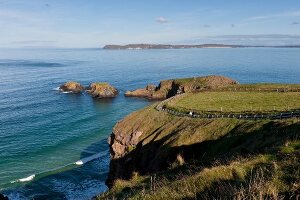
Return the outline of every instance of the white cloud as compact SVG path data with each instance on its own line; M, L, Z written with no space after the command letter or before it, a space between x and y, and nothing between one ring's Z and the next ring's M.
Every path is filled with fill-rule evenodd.
M300 11L295 11L291 12L286 12L275 14L267 15L257 16L251 17L245 20L248 21L256 21L265 20L277 18L286 17L299 17L300 15Z
M161 23L168 23L169 21L169 20L163 17L158 17L157 19L156 17L156 22Z

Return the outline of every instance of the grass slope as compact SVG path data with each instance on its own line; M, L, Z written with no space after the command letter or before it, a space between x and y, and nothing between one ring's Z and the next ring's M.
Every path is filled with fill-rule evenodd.
M130 134L134 131L142 131L137 147L127 147L128 153L121 159L122 169L128 173L131 177L120 177L109 191L95 198L98 199L210 199L281 199L286 198L296 199L300 191L300 119L274 120L203 119L174 116L154 109L155 105L151 105L126 117L116 125L114 129ZM278 93L261 93L270 95L266 97L260 96L261 100L254 103L264 105L267 97L272 104L277 97L279 105L287 105L297 107L298 103L292 99L289 93L279 93L290 103L286 104L278 97ZM186 105L194 105L192 101L199 102L200 97L207 104L211 104L216 107L221 106L200 93L188 95L187 99L179 100L175 103ZM209 93L221 97L221 101L224 101L224 94ZM231 95L253 95L246 92L242 94L236 93ZM299 94L293 93L293 97L298 98ZM244 107L237 107L240 111L244 111ZM228 108L235 104L228 102Z
M182 96L182 97L172 101L168 104L168 107L175 108L179 108L187 110L192 110L202 112L222 112L240 113L247 112L261 112L265 113L274 112L281 112L300 109L300 92L283 92L285 93L277 92L202 92L200 93L190 94L186 94Z

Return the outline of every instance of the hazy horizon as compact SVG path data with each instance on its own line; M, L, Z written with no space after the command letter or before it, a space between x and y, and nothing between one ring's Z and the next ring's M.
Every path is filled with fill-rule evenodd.
M37 47L72 48L98 48L108 44L154 43L159 44L205 44L209 43L251 45L300 45L300 3L295 0L278 1L280 0L264 1L255 0L250 2L239 0L230 1L225 4L220 0L206 2L191 0L186 1L172 0L141 2L136 0L128 1L113 1L103 0L99 1L93 0L86 2L78 0L71 1L45 0L36 1L16 0L0 0L0 48L7 47Z

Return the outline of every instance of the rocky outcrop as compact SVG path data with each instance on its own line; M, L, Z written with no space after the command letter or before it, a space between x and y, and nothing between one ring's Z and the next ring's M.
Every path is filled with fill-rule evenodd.
M87 91L92 97L97 98L109 98L116 97L118 94L118 90L109 84L104 82L105 83L92 83L87 90Z
M125 94L126 97L140 97L157 100L164 99L171 97L177 94L195 92L207 89L215 89L225 87L232 85L238 84L238 82L234 80L227 77L221 76L207 76L203 77L198 77L182 79L177 79L167 80L161 81L157 87L154 85L149 85L145 88L139 89L132 91L127 91Z
M156 92L157 87L155 85L151 84L150 84L145 87L147 88L143 88L132 91L127 91L125 94L125 96L130 97L137 97L152 98L154 93Z
M67 82L59 87L59 90L63 92L79 93L83 92L84 91L84 87L79 83L78 82L70 81L71 82Z
M8 197L7 197L2 194L0 194L0 200L9 200Z

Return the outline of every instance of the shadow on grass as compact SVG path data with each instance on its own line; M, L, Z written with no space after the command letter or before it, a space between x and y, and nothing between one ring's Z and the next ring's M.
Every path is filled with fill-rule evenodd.
M124 157L116 160L112 160L110 164L111 173L107 183L110 187L114 179L122 179L129 180L134 172L136 172L141 175L145 175L162 174L166 181L172 181L177 174L187 174L187 169L185 166L173 169L169 169L172 163L176 162L176 158L178 154L182 155L186 163L199 167L195 168L194 170L199 172L204 167L210 167L216 164L228 164L237 158L246 158L260 154L267 153L273 153L275 152L288 141L299 138L300 123L288 124L284 123L284 121L269 121L260 128L248 133L240 132L243 130L238 127L229 132L224 136L214 140L206 141L193 144L174 147L163 146L164 143L169 140L172 136L177 134L177 132L172 132L158 141L152 141L146 145L142 145L142 140L137 146L137 147ZM124 192L128 194L128 187ZM124 197L121 191L120 197ZM160 134L156 132L151 134ZM189 169L192 175L193 171Z

